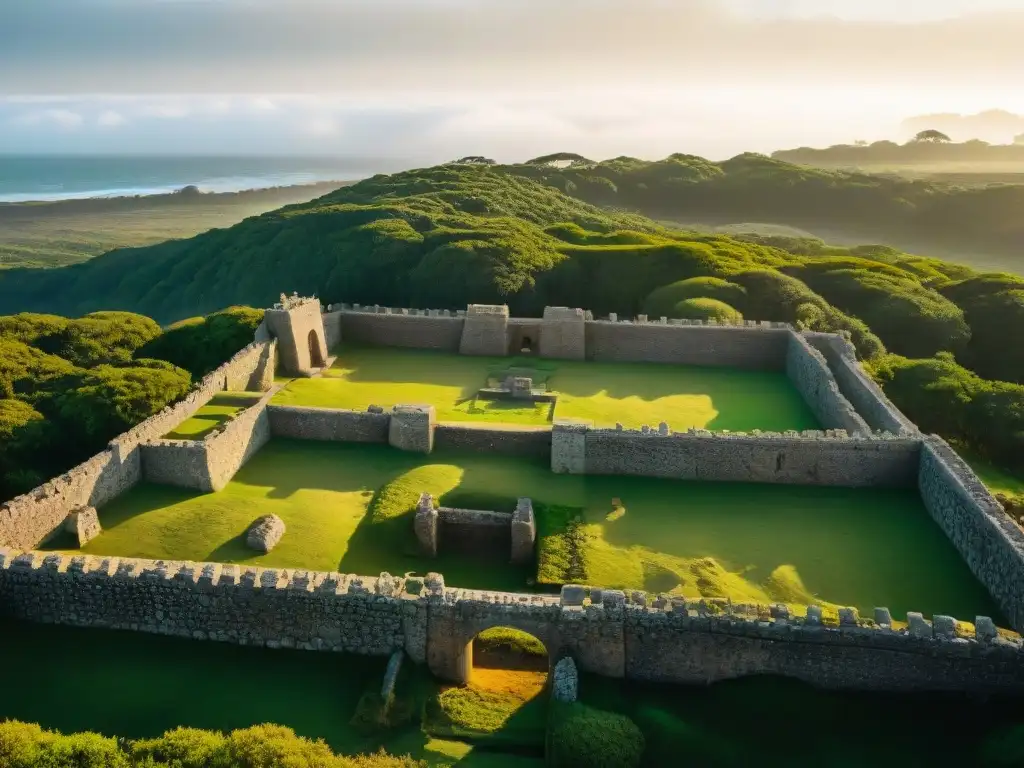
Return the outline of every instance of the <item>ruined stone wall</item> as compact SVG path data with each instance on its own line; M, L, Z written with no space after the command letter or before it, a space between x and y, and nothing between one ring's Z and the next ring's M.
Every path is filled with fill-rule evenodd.
M367 308L370 310L347 310L339 313L341 335L347 343L369 345L429 349L453 353L458 353L463 333L465 318L446 311L427 310L422 313L418 310L394 310L387 308Z
M982 583L997 602L1012 626L1019 631L1024 630L1024 533L1005 512L970 468L940 437L930 436L924 439L919 477L919 489L926 508L956 547L978 580Z
M539 342L539 357L574 360L584 360L586 356L586 338L585 315L584 310L562 307L545 307L541 324L541 330Z
M379 409L364 412L348 410L272 405L267 408L271 434L275 437L312 440L378 443L387 443L390 420L390 415Z
M342 312L338 311L330 311L323 313L322 319L325 335L325 343L328 351L333 351L341 344L343 337Z
M595 429L558 423L553 428L552 471L569 473L655 477L673 479L857 487L913 487L916 481L920 452L920 440L892 437L852 438L841 432L744 433L721 434L701 430L673 433L666 426L663 431L655 430ZM583 440L580 462L580 435Z
M403 647L415 661L425 659L426 631L426 601L407 593L405 580L382 574L380 579L286 569L268 569L230 565L107 558L34 553L18 555L0 549L0 612L11 617L32 621L140 631L261 646L387 655Z
M269 421L266 411L270 399L275 393L271 392L199 440L154 440L141 446L142 474L146 481L208 492L220 490L230 481L241 466L269 441L271 434Z
M857 361L855 348L850 342L835 334L804 332L804 337L819 351L824 355L842 393L854 406L859 414L873 430L887 431L896 434L919 434L919 430L886 396L879 385L868 376Z
M491 555L499 562L509 562L513 545L511 532L512 512L503 512L439 507L438 512L438 549L444 552L476 557Z
M459 350L460 354L476 356L506 356L508 352L508 340L509 311L507 305L470 305L467 310Z
M870 435L872 430L847 399L843 396L823 354L813 348L801 334L791 330L786 359L786 371L789 379L808 405L822 427L829 429L841 429L853 434Z
M482 452L507 456L548 459L551 453L552 435L549 429L528 430L495 429L458 425L450 424L438 424L435 430L435 450L454 450Z
M715 326L684 324L682 320L669 323L624 322L602 320L586 322L586 341L587 359L604 362L647 362L730 367L760 370L784 371L790 329L783 324L752 324L739 326Z
M250 388L257 389L273 378L274 342L254 342L238 352L227 362L203 378L183 400L166 408L111 441L107 449L39 487L0 506L0 545L28 548L36 546L58 531L69 513L82 506L101 507L138 483L142 477L141 444L161 438L191 416L230 383L236 384L245 381Z
M838 622L827 623L815 605L803 616L793 616L785 605L759 606L567 585L558 596L447 589L440 574L402 579L383 574L378 578L284 569L15 552L0 548L0 614L23 620L134 630L268 647L388 655L401 648L444 680L466 681L472 664L472 640L483 630L502 625L529 632L545 644L551 664L569 655L580 670L608 676L664 683L705 684L756 674L784 675L827 688L895 691L940 690L994 693L1024 691L1024 653L1021 640L998 635L990 618L972 616L973 630L950 617L907 614L906 628L894 628L888 609L875 609L873 619L862 619L854 609L840 609Z

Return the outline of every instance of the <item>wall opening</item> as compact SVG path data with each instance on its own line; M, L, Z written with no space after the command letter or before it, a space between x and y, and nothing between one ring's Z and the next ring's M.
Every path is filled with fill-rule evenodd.
M308 337L309 354L310 358L310 364L312 368L324 368L325 362L322 353L319 339L315 330L310 330Z

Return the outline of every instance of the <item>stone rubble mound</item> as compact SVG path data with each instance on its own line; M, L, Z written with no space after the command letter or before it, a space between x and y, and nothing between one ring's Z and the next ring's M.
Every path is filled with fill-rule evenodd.
M246 539L247 546L252 549L266 553L271 551L279 542L285 533L286 528L282 519L275 515L267 515L257 519L249 528Z

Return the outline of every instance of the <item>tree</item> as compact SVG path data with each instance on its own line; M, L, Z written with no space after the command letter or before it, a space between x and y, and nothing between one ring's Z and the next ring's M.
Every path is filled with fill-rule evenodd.
M915 143L949 143L951 140L949 136L935 129L924 130L915 135L912 141Z

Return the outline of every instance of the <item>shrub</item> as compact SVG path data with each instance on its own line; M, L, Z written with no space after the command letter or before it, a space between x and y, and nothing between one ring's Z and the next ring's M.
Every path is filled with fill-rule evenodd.
M648 296L644 303L644 312L653 317L679 317L675 314L677 305L684 300L700 298L714 299L734 307L744 307L747 290L740 285L715 277L696 277L670 284L657 289Z
M149 759L156 763L173 768L220 768L228 765L226 749L227 745L227 737L218 732L191 728L177 728L157 738L136 741L131 746L131 754L134 759L141 760Z
M640 765L645 747L644 734L628 716L596 709L577 702L563 705L552 703L552 712L547 745L547 764L555 768L630 768Z
M676 304L672 310L671 317L709 321L714 320L720 323L733 323L742 321L743 317L741 313L726 303L714 299L700 298L682 300Z

